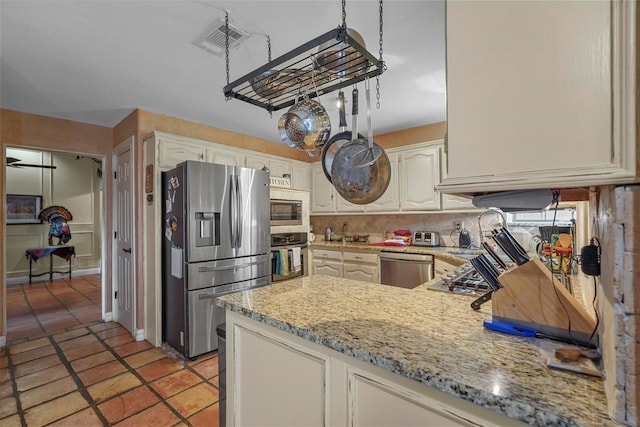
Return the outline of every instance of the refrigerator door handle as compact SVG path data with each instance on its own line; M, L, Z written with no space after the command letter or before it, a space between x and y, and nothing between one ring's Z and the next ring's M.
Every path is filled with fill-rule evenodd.
M242 207L243 202L242 200L243 196L242 191L242 186L238 176L236 176L236 200L237 206L236 210L237 214L236 223L237 228L236 233L236 247L241 247L242 241L242 234L244 226L243 222Z
M260 261L251 262L238 265L234 265L215 267L199 267L198 270L199 273L204 272L208 272L221 271L240 268L243 268L255 265L263 264L265 260L258 260Z
M230 177L230 205L231 213L230 217L231 221L231 247L237 247L237 236L238 220L237 183L237 176L232 174Z

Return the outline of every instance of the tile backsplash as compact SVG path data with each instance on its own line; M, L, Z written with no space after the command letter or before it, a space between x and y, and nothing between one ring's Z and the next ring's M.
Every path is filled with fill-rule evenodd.
M384 215L346 215L330 216L312 215L310 220L317 240L322 240L326 227L331 227L334 233L343 234L343 226L346 222L344 234L369 234L370 242L383 241L385 232L391 232L402 229L408 229L412 231L434 231L440 233L440 246L458 246L459 233L454 228L455 221L460 222L462 227L470 231L473 244L478 245L479 237L478 217L481 212L471 213L451 213ZM501 226L498 216L485 216L482 220L483 230Z

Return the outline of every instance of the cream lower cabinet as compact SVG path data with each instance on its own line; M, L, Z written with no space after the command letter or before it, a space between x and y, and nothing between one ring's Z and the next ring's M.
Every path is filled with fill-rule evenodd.
M349 279L373 283L380 283L379 255L375 253L368 253L354 252L343 250L342 254L343 264L343 277Z
M347 250L333 249L313 249L313 274L319 274L373 283L380 283L380 278L379 255L376 253L370 253Z
M342 252L338 250L312 249L313 261L313 275L325 275L335 277L343 277L343 269Z
M227 310L226 318L227 330L227 370L226 409L227 425L234 426L256 425L271 426L399 426L513 426L522 424L461 399L450 396L438 390L381 369L322 346Z
M438 258L434 256L434 272L436 277L440 276L445 275L452 272L460 266L448 262Z

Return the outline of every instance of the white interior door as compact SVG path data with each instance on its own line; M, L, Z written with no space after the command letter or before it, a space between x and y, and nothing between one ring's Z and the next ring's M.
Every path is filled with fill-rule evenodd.
M134 252L135 248L134 235L133 161L132 157L133 136L116 147L116 156L114 168L115 172L114 178L115 182L114 212L113 221L115 241L115 249L114 293L114 319L135 335L135 299Z

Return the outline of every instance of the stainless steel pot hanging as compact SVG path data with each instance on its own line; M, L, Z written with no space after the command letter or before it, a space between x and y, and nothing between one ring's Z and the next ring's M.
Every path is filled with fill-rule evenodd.
M326 143L330 136L331 132L331 125L329 116L326 110L319 102L308 99L305 99L293 105L288 112L282 115L279 121L278 126L281 139L290 147L300 148L306 151L313 151L319 149Z
M380 198L388 187L391 175L390 163L388 157L382 148L378 146L380 153L379 157L374 161L361 167L353 167L350 163L353 156L369 148L369 141L360 138L356 138L340 147L334 158L331 171L332 183L340 195L349 202L357 204L368 204ZM357 119L353 119L353 135L358 135ZM357 104L357 89L354 89L354 104ZM373 143L374 148L378 145Z

